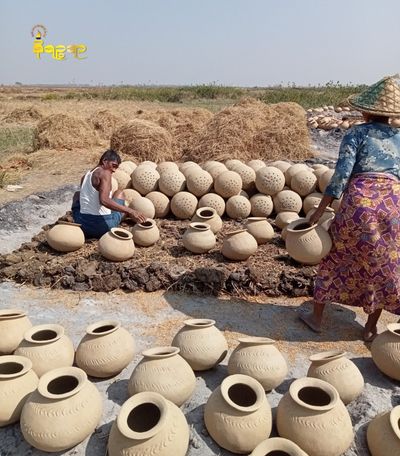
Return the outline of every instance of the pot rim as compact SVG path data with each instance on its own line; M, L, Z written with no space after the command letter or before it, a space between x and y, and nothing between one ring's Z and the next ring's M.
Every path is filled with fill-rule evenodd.
M0 364L13 363L19 364L23 367L21 370L15 373L9 374L4 374L0 373L0 378L5 380L14 378L19 377L25 374L32 369L32 361L24 356L16 355L4 355L0 357Z
M63 367L54 369L44 374L39 380L38 388L38 392L44 397L50 399L54 399L58 400L67 398L76 395L85 385L88 380L87 375L83 370L77 367L70 366L72 367ZM69 376L74 377L78 380L78 385L70 391L60 394L51 393L48 389L48 386L50 382L58 378L64 376Z
M336 212L335 211L332 207L328 206L324 209L324 212L332 213ZM319 206L319 204L314 204L313 207L315 209L317 209Z
M217 212L214 208L206 206L201 207L196 210L196 215L200 218L206 219L210 219L214 217L217 213ZM212 213L212 215L208 216L201 215L202 210L203 211L211 211Z
M390 424L392 428L398 439L400 439L400 405L398 405L391 410L390 413L389 420L390 418Z
M271 437L273 438L268 438L257 445L257 446L253 451L250 456L263 456L269 452L279 450L286 452L290 456L297 456L306 455L297 444L285 438L279 437Z
M234 374L230 375L223 380L220 387L221 389L221 394L226 403L230 405L233 408L239 411L249 413L254 412L260 408L262 404L266 399L264 390L261 384L255 379L246 375L240 374ZM250 406L242 406L235 403L229 396L228 392L230 387L239 384L243 384L247 386L252 389L256 396L256 400L254 404Z
M114 320L100 320L87 326L86 331L87 334L95 336L102 336L110 334L114 332L120 328L122 324L118 321ZM110 329L105 331L99 332L95 332L96 329L103 327L104 326L112 326L114 327Z
M248 336L250 337L241 337L237 339L241 344L250 345L272 345L276 343L276 341L267 337Z
M306 218L300 218L290 222L287 226L287 231L291 233L295 233L302 234L310 231L314 229L319 225L316 223L312 225L309 224L309 220ZM301 230L297 230L293 229L298 225L303 223L308 224L310 225L306 228Z
M150 218L147 218L145 222L141 223L137 223L136 225L144 229L149 229L153 228L156 224L154 220ZM150 225L147 225L148 224Z
M237 234L244 232L248 232L248 230L246 229L239 229L237 230L231 231L227 233L226 233L225 237L227 237Z
M64 327L60 325L56 324L43 324L39 325L33 326L24 333L24 339L29 342L35 344L47 344L55 342L61 338L65 333ZM45 340L36 340L31 337L36 333L45 330L53 331L57 334L54 338Z
M81 227L81 224L76 223L72 222L64 221L58 221L55 226L60 225L64 225L76 227Z
M333 409L336 405L339 400L339 395L336 389L332 385L325 381L320 379L309 377L302 377L304 378L297 379L290 385L289 389L289 393L292 400L302 407L310 410L317 411L327 411ZM309 404L305 402L298 397L298 394L301 389L307 387L311 387L318 388L322 390L329 396L331 400L329 404L320 406Z
M246 224L247 223L251 221L266 221L267 219L267 217L248 217L247 220Z
M148 349L147 349L142 352L142 356L145 357L153 359L163 359L172 357L178 355L180 352L180 348L172 346L159 346Z
M132 240L133 236L131 232L123 228L118 227L114 227L110 229L110 231L113 236L121 240L127 241L128 240ZM124 233L124 236L119 235L118 232L120 232Z
M399 337L400 337L400 323L389 323L387 326L387 330L391 332L393 334ZM397 331L399 332L396 332Z
M310 356L309 359L312 362L319 362L323 363L338 359L343 357L347 355L347 352L342 350L332 350L330 351L326 351L317 353Z
M0 320L4 320L22 318L27 316L26 312L20 309L16 308L9 308L5 309L1 309L0 312Z
M200 222L192 222L189 224L190 228L191 228L198 231L202 231L203 232L211 229L210 225L206 223Z
M183 322L185 326L187 326L199 329L204 328L210 327L215 325L217 321L210 319L188 319Z

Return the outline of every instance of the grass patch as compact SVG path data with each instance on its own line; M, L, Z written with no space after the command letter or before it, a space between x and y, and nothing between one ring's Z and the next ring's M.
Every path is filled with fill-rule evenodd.
M29 153L35 150L34 144L35 140L35 130L33 127L25 126L0 126L0 163L10 155L20 153Z

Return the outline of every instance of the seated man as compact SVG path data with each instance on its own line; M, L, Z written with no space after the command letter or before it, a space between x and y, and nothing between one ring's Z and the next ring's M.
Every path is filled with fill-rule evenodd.
M118 167L121 162L120 156L114 150L107 150L101 157L97 166L82 177L80 192L76 192L73 199L72 212L74 222L80 224L84 233L87 238L99 238L112 228L119 225L124 214L128 216L138 223L144 222L147 218L142 214L124 205L123 191L117 190L112 195L112 174Z

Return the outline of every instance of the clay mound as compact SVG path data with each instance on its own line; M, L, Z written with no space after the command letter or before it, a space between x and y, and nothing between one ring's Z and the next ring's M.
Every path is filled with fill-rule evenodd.
M176 149L174 149L172 136L167 130L152 122L140 119L134 119L134 120L121 126L115 130L111 137L110 146L112 149L123 154L136 162L139 161L149 160L157 162L164 161L177 161L177 156Z
M43 119L38 125L36 135L36 143L38 148L66 149L81 148L87 147L96 144L98 140L97 136L92 127L86 121L63 114L53 114Z
M106 109L102 110L98 110L95 112L87 119L89 124L91 124L101 138L109 140L111 136L115 129L116 129L124 123L124 119L122 117L114 115L111 111Z
M1 120L5 123L35 123L43 119L43 116L35 107L31 106L27 108L17 108L13 110Z

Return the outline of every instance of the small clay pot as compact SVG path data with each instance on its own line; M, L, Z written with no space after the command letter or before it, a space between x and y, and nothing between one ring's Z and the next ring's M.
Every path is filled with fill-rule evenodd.
M274 235L274 230L272 226L265 217L249 217L246 222L245 227L248 232L256 239L258 245L263 244L273 239Z
M151 200L146 197L141 196L136 198L129 204L130 208L137 211L141 213L146 217L152 219L154 218L155 214L155 209L154 205Z
M260 443L253 451L249 456L308 456L299 446L289 440L278 437L270 438Z
M242 261L247 259L256 252L258 245L256 240L247 230L243 229L244 230L238 230L227 233L223 241L223 245L221 251L224 256L229 259L238 261Z
M306 214L311 210L317 205L318 206L323 196L323 194L318 192L313 192L306 196L306 197L303 202L303 209Z
M392 323L387 325L387 330L378 335L374 340L371 346L371 352L372 358L377 367L387 376L396 380L400 380L400 353L399 349L400 339L400 323Z
M298 214L299 213L284 211L286 212L282 212L278 213L275 219L275 225L282 229L286 227L289 223L300 218Z
M23 339L24 334L32 325L25 312L19 309L1 309L0 312L0 355L4 355L13 353Z
M266 195L274 195L283 190L285 183L285 179L284 175L282 171L275 167L270 166L266 166L266 167L259 169L256 174L255 184L258 191Z
M138 245L146 247L150 246L156 243L160 239L160 234L159 230L155 221L151 219L148 219L144 222L135 224L131 231L135 245Z
M211 230L214 234L218 233L221 229L223 224L222 220L215 209L211 207L201 207L195 211L197 212L192 219L192 222L196 222L205 223L209 225Z
M84 245L85 241L85 237L83 232L79 224L72 223L66 222L59 222L46 232L46 239L48 244L55 250L61 252L69 252L76 251Z
M209 225L205 223L194 222L190 223L182 238L184 247L191 252L199 254L208 252L210 250L215 247L216 241L215 236L211 230Z
M98 244L99 250L102 256L109 260L114 261L125 261L129 259L133 256L135 249L132 233L127 230L120 228L111 228L111 230L103 235L100 239Z
M377 415L368 425L367 434L367 443L372 456L383 456L396 455L400 454L400 406L396 406L391 411Z

